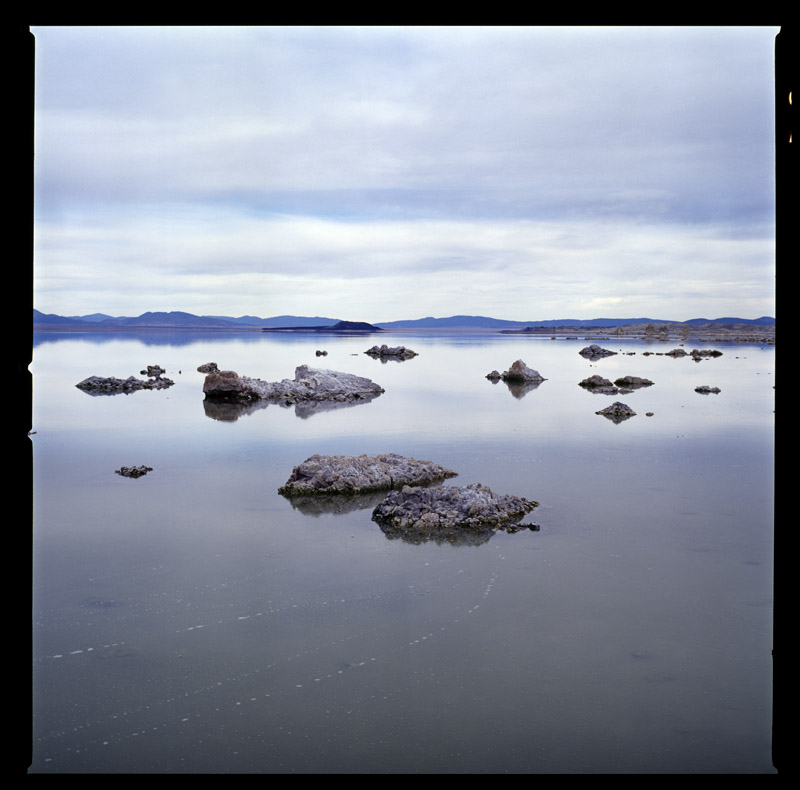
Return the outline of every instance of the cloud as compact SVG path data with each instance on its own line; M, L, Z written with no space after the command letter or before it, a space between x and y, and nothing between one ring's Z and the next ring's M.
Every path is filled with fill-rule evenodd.
M125 298L151 310L154 291L178 309L226 295L213 313L255 311L252 294L284 294L298 312L326 295L372 289L373 303L415 318L424 302L432 314L448 314L461 304L483 313L513 303L521 283L545 296L542 309L576 311L614 304L615 293L632 292L618 307L623 311L669 290L689 259L709 299L722 267L752 305L748 281L764 283L760 314L769 311L773 202L771 81L774 28L502 28L415 27L33 28L37 39L36 150L37 298L66 301L74 282L87 312L112 308L89 299L92 276L127 281L132 266L153 289L130 287L114 301L124 313ZM113 290L106 282L97 299L109 299ZM574 284L567 293L559 285L565 278ZM635 290L630 280L654 285Z

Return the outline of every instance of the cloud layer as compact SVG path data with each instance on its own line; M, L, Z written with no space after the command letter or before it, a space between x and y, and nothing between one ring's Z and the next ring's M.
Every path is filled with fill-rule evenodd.
M373 321L469 313L516 319L650 315L667 318L774 315L773 45L778 28L173 28L33 27L37 43L35 304L43 312L137 314L148 309L263 316L290 313Z

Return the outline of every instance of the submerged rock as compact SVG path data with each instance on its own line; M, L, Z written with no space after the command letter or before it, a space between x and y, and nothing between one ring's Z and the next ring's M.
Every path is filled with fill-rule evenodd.
M457 473L431 461L419 460L391 453L372 457L367 455L345 456L313 455L294 469L286 483L278 490L282 495L356 494L397 488L410 483L423 484L454 477Z
M76 385L76 387L93 396L103 395L127 394L140 390L155 390L168 388L175 383L171 379L163 378L158 374L149 380L138 379L133 376L123 379L112 377L105 377L91 376Z
M233 371L215 371L207 374L203 389L206 398L244 402L262 399L290 404L305 401L368 401L384 392L383 388L369 379L348 373L310 368L306 365L296 367L294 380L285 379L279 382L266 382L259 379L242 376Z
M372 519L382 527L391 527L396 529L427 530L477 529L482 530L509 529L516 532L518 522L528 513L538 506L538 502L512 495L496 494L486 486L476 483L460 487L443 486L427 488L407 485L398 490L391 491L383 501L374 508Z
M404 360L412 358L418 355L418 353L404 346L390 347L383 343L380 347L376 345L364 352L366 354L374 358L378 358L382 360L389 359L400 360Z
M595 413L606 417L615 423L619 423L631 417L636 415L636 413L632 408L625 404L620 402L615 402L604 409L600 410Z

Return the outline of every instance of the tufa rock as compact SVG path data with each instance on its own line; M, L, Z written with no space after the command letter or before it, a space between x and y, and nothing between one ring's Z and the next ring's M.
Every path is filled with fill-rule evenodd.
M353 494L392 489L411 483L425 484L455 476L457 473L431 461L419 460L390 453L371 457L366 455L354 456L343 456L313 455L294 469L286 483L278 491L284 495Z
M501 374L494 370L485 377L491 380L502 380L506 382L523 382L540 383L546 380L539 372L530 368L520 359L514 362L509 369Z
M127 394L140 390L152 390L165 389L173 385L174 381L164 378L159 375L149 380L141 380L131 376L126 379L121 379L113 377L105 377L91 376L76 385L76 387L93 396L103 395Z
M594 360L617 354L617 352L605 349L596 344L592 344L589 346L584 348L578 352L582 356L590 360Z
M233 371L215 371L208 374L204 382L203 391L208 399L232 400L245 402L262 399L282 402L287 404L305 401L368 401L384 392L383 388L369 379L352 374L320 369L312 369L305 365L296 367L294 380L285 379L279 382L265 382L259 379L242 376Z
M153 468L142 465L139 466L129 467L124 466L117 470L115 470L115 473L125 477L134 478L138 478L147 474Z
M376 345L364 352L366 354L374 358L378 358L382 360L389 358L399 360L403 360L412 358L418 355L416 352L403 346L389 347L385 344L379 346Z
M616 402L605 408L595 413L606 417L615 423L619 423L631 417L636 415L636 413L632 408L621 402Z
M538 502L511 495L497 495L486 486L475 483L461 487L444 486L428 488L405 486L392 492L374 509L372 519L380 525L406 529L424 530L461 529L502 529L516 524L528 513L538 506Z

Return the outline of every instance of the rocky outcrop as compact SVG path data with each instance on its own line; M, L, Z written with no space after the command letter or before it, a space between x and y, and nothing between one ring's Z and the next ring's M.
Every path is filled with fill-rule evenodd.
M363 402L370 400L384 392L383 388L369 379L352 374L322 369L312 369L305 365L296 367L294 380L285 379L279 382L266 382L259 379L242 376L233 371L213 371L206 376L203 389L206 398L211 399L245 402L256 400L265 400L290 404L306 401Z
M592 360L600 359L609 356L616 355L617 352L605 349L595 344L591 344L591 345L580 350L578 353L585 358Z
M620 402L616 402L603 409L594 413L601 415L609 419L615 423L620 423L637 414L632 408L625 404Z
M419 460L391 453L375 456L341 456L313 455L294 469L286 483L278 491L284 496L305 495L356 494L396 488L409 484L426 484L456 476L457 473L431 461Z
M153 468L142 465L139 466L129 467L124 466L117 470L115 470L115 473L125 477L134 478L138 478L147 474Z
M418 355L416 352L403 346L389 347L385 344L379 346L376 345L364 352L366 354L374 358L384 361L388 359L400 360L404 360L412 358Z
M688 352L681 348L677 348L663 354L665 356L669 356L675 358L690 356L695 361L699 361L705 358L713 358L722 356L723 352L711 349L707 350L702 350L694 349Z
M622 393L630 393L640 388L652 386L654 384L651 380L634 376L626 376L618 378L613 382L596 374L579 382L579 386L598 394L607 394L612 395Z
M693 349L689 354L693 360L698 361L704 358L714 358L722 356L722 352L717 350L703 350Z
M197 368L198 373L199 372L208 374L209 373L218 371L218 367L217 363L213 362L209 362L201 365Z
M613 383L623 392L630 392L641 388L653 386L654 382L648 379L635 376L624 376L616 379Z
M516 360L509 369L501 374L494 370L485 377L495 383L501 380L505 382L510 392L515 398L520 399L529 392L539 387L542 382L546 380L539 372L530 368L521 360Z
M384 500L374 508L372 519L382 527L418 531L465 530L475 529L482 530L509 529L513 531L524 516L538 506L538 502L512 495L496 494L486 486L475 483L460 487L442 486L426 488L413 486L404 486L398 490L391 491Z
M512 364L509 369L501 374L494 370L485 377L493 381L502 380L506 382L525 383L540 383L546 380L539 372L530 368L520 359Z
M128 394L141 390L154 390L165 389L173 385L174 381L166 378L162 378L160 374L153 374L149 380L138 379L133 376L123 379L112 377L105 377L91 376L77 384L76 387L93 396L102 395Z
M721 392L720 388L716 387L712 387L708 385L702 385L695 388L695 392L702 394L717 394Z
M579 386L587 390L597 394L618 394L619 390L610 380L596 374L579 382Z

